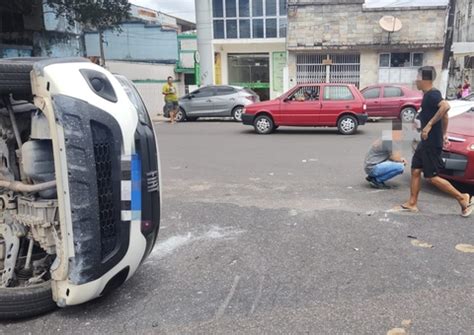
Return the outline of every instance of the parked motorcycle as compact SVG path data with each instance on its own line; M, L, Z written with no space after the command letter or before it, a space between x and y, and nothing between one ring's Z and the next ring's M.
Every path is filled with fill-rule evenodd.
M116 288L132 276L142 261L150 254L158 235L161 205L159 156L155 133L147 111L135 87L124 77L114 75L83 58L47 59L0 59L0 319L8 319L28 317L49 311L57 306L64 307L83 303L104 295Z

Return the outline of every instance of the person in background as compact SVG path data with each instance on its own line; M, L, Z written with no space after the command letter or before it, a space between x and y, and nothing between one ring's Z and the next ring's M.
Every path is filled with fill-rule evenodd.
M167 83L163 85L162 92L164 96L165 104L165 109L166 107L169 111L170 117L170 121L173 125L175 122L175 117L179 107L178 100L177 90L176 87L173 82L173 78L171 76L167 78Z
M468 79L467 75L464 81L464 85L462 87L462 98L466 97L467 96L471 93L471 86L469 81L469 77Z
M371 187L379 189L390 188L385 182L399 175L403 174L405 167L407 163L406 159L402 157L401 149L402 131L402 126L400 121L394 121L392 125L392 130L390 134L385 134L374 142L365 158L364 169L367 174L366 180L368 181Z
M460 84L457 88L456 95L456 99L461 99L463 94L463 85Z
M421 187L421 174L423 173L425 179L442 191L448 194L457 201L461 208L461 216L466 217L472 215L474 203L471 196L467 193L461 193L448 181L439 176L439 171L443 168L442 153L443 143L447 142L448 114L450 107L448 102L443 99L440 91L433 87L433 82L436 78L436 72L433 66L424 66L419 69L416 84L417 88L424 93L420 112L418 117L421 124L421 140L416 149L412 159L412 166L410 196L408 201L393 210L397 211L418 212L418 198Z

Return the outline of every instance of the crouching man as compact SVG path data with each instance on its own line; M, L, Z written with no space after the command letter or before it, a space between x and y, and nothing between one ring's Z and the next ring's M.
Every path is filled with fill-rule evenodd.
M401 126L397 121L394 121L392 133L385 134L374 142L365 158L364 168L367 175L366 179L372 187L377 189L390 188L385 182L399 175L403 174L407 161L402 157L401 150L402 131Z

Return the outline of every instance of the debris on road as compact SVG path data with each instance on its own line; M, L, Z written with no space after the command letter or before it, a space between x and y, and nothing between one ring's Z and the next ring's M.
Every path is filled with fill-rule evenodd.
M412 245L417 247L426 248L433 248L433 245L430 244L426 242L418 240L419 239L413 239L411 242Z
M461 252L468 253L474 253L474 245L466 244L460 244L456 245L455 249Z
M405 329L401 328L394 328L390 330L387 333L387 335L406 335L407 333Z

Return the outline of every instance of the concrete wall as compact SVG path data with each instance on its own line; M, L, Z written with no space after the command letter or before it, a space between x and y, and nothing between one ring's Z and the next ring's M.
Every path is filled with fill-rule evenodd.
M178 49L177 32L172 30L164 30L159 26L148 26L142 23L127 23L122 25L122 33L107 31L104 34L104 51L106 59L117 60L126 60L147 61L177 63L178 55ZM88 56L99 56L100 54L98 33L86 33L85 38L86 50Z
M167 79L168 76L171 76L178 80L176 83L178 90L180 96L184 95L184 82L181 77L177 76L174 72L174 65L166 64L155 64L120 61L108 61L106 64L108 70L114 73L121 74L134 82L147 107L149 112L152 116L162 112L164 104L164 99L162 93L162 88Z
M379 45L385 48L398 48L402 46L409 48L430 47L442 47L444 43L447 9L442 7L436 7L401 9L363 9L362 4L354 4L332 5L333 4L294 6L290 4L288 18L289 22L288 41L288 49L293 50L319 50L330 49L371 48L375 45ZM378 21L385 15L393 15L402 21L403 27L400 31L392 34L390 44L388 38L388 33L382 30ZM307 1L312 3L317 1Z
M354 50L350 53L360 53L360 89L372 84L389 82L394 83L403 84L414 87L414 81L416 78L417 68L402 68L382 69L382 71L394 71L391 80L381 80L380 72L379 63L379 56L380 52L387 52L383 50L375 50L363 49L361 50ZM441 74L443 53L443 49L433 49L429 50L419 50L424 53L424 61L423 65L430 65L436 68L438 76L435 82L435 86L439 86L441 83ZM296 58L297 52L290 52L288 62L290 88L296 85ZM406 75L400 77L407 77L410 79L399 81L397 79L397 71L403 71ZM402 52L405 50L398 50Z
M469 4L473 0L457 0L456 3L455 21L454 38L454 42L474 42L474 5L469 8ZM469 14L469 9L472 11Z
M273 90L272 80L273 82L272 69L273 65L272 60L272 52L277 52L286 51L286 46L283 40L276 42L272 42L256 41L251 39L247 40L243 39L244 40L232 40L225 43L214 43L214 52L218 52L221 53L221 64L222 84L228 84L228 53L268 53L270 61L269 65L270 79L270 97L274 98L282 94L283 92Z

